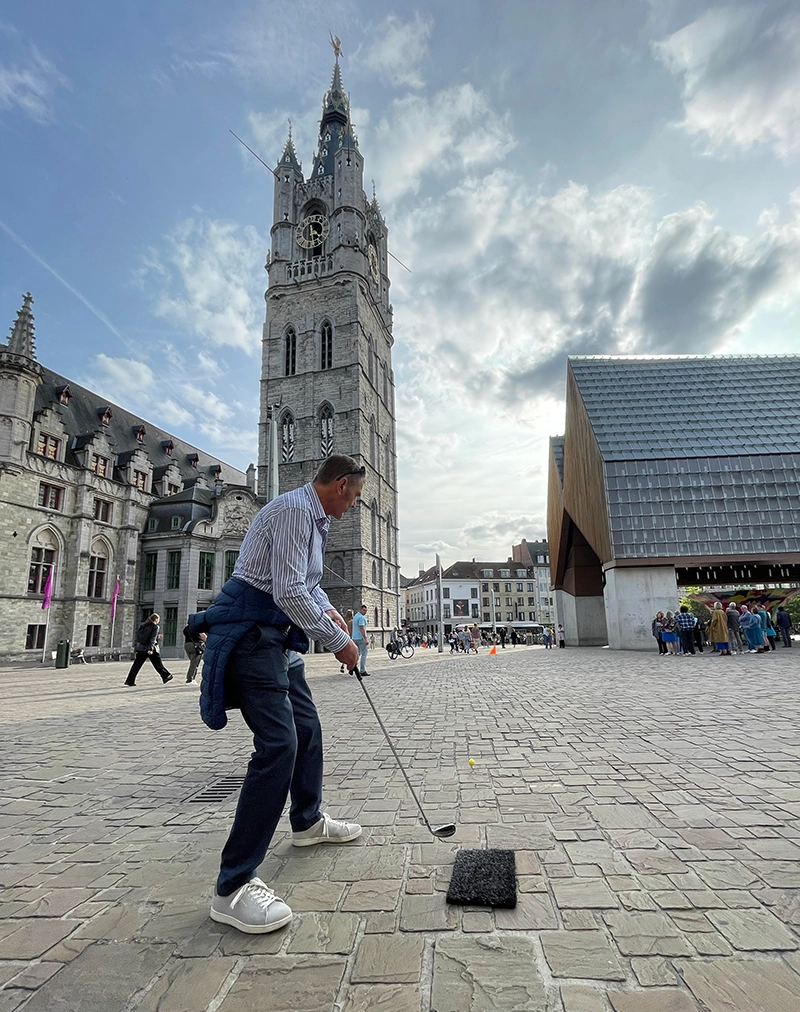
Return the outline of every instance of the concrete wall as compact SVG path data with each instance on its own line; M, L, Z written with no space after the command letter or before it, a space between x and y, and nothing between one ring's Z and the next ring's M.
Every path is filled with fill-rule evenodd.
M604 594L609 646L615 649L656 649L651 630L652 621L657 611L676 610L679 597L674 566L654 566L650 567L617 567L606 570Z
M609 642L607 634L605 609L603 597L597 596L574 596L563 590L555 590L557 623L564 626L567 646L592 646L605 645Z

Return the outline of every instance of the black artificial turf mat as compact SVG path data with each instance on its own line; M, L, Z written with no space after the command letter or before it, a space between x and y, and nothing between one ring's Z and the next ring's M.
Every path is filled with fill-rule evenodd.
M446 899L451 904L512 908L516 907L516 879L514 850L487 849L483 850L462 850L457 854Z

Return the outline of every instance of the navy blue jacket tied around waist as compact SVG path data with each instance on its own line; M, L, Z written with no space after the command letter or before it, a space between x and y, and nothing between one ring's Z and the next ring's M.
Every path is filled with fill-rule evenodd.
M255 624L285 627L287 631L286 648L302 653L307 653L309 641L304 631L293 625L288 615L278 607L271 595L233 577L226 582L215 601L207 610L189 616L188 625L194 636L204 631L207 635L201 690L200 707L202 720L212 729L222 729L227 723L226 709L233 707L229 694L226 700L225 675L228 662L236 644Z

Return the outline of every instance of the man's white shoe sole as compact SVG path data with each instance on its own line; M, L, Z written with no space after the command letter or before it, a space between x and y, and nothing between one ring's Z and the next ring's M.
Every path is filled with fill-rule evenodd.
M286 925L293 919L291 911L287 916L280 920L269 924L259 925L248 924L239 920L233 915L223 913L211 908L210 915L212 920L232 926L245 933L252 934L257 934L268 933L277 930Z
M320 844L331 844L346 843L358 838L362 835L363 829L359 828L358 832L345 836L333 838L321 836L309 839L292 840L293 847L303 847L312 846Z

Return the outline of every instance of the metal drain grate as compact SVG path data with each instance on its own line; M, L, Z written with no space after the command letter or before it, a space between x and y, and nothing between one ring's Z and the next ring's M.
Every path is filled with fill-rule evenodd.
M188 799L190 803L214 803L223 801L241 789L244 781L244 776L232 776L225 777L204 789L199 793Z

